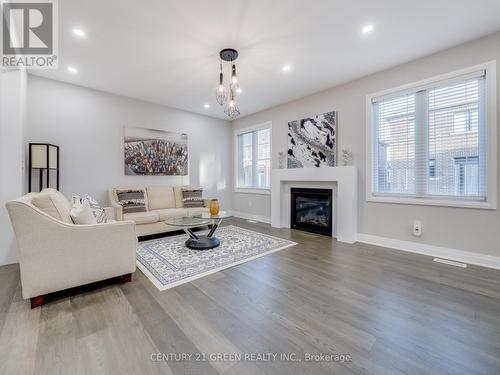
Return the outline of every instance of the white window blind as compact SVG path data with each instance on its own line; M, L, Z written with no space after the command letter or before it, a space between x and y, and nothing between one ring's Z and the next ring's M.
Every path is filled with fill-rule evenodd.
M397 94L372 99L372 195L451 199L456 200L486 200L486 156L485 133L485 71L479 71L472 74L410 90Z
M271 154L271 132L270 128L265 128L238 134L237 137L237 175L237 188L249 188L270 189Z

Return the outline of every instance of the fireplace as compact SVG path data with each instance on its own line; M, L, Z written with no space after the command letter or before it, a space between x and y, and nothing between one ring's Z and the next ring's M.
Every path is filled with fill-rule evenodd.
M291 228L332 236L332 213L333 209L332 200L332 189L297 188L291 188Z

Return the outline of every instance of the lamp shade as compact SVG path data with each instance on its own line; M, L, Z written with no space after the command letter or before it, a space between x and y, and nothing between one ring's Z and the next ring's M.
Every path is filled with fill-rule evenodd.
M38 169L46 169L47 167L47 149L48 145L44 144L44 145L31 144L33 145L30 145L31 149L31 168Z
M52 169L57 169L58 167L58 150L57 146L49 145L49 168Z
M31 144L31 168L36 169L46 169L48 168L53 169L57 169L58 161L58 153L57 146L46 144ZM49 160L47 160L47 147L49 152L48 155Z

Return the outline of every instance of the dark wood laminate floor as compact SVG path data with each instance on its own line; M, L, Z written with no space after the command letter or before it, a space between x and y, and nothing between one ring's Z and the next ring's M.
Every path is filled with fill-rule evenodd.
M18 265L0 267L0 374L345 374L500 374L500 271L471 266L465 269L434 263L431 258L362 244L345 245L326 237L295 231L272 229L266 224L251 224L243 220L231 219L232 224L294 240L298 245L160 293L138 269L131 283L110 285L58 299L38 309L30 310L28 301L22 300ZM153 354L230 353L243 356L247 353L292 353L292 359L304 359L304 354L337 353L350 355L352 362L311 361L240 361L224 360L196 361L195 354L188 360L151 361Z

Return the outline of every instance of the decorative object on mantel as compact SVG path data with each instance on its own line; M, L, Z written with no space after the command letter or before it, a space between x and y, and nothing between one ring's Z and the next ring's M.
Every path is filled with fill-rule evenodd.
M212 199L210 202L209 210L211 215L218 215L220 208L219 203L217 199Z
M53 187L59 190L59 146L46 143L29 143L29 153L28 184L29 192L40 191L44 188L48 188ZM37 190L33 190L32 185L32 181L33 173L38 170L39 185ZM55 185L52 183L55 176Z
M279 169L283 169L285 168L284 164L285 158L285 153L281 151L279 152L278 153L278 167Z
M124 127L124 161L125 175L147 175L166 176L175 175L186 176L188 173L188 159L187 134L178 133L154 129L139 128L131 127Z
M235 61L238 57L238 53L235 49L229 48L221 50L219 54L221 59L220 64L220 69L218 85L216 91L216 99L218 104L222 106L227 105L224 112L229 118L234 119L241 114L236 102L236 97L241 91L237 78ZM223 61L230 63L231 69L231 77L227 88L224 84Z
M330 112L305 119L292 121L288 123L288 147L287 164L288 168L326 167L324 166L332 167L337 165L337 112Z
M343 166L347 166L350 165L351 159L352 154L349 148L342 148L341 152L342 154L342 164Z

